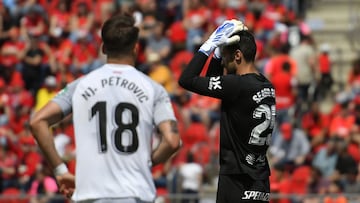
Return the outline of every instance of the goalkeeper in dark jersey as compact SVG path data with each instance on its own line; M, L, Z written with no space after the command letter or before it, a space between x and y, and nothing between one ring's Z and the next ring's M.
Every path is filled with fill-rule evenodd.
M275 91L273 85L259 72L255 66L256 45L254 37L240 21L234 20L228 20L218 27L204 44L200 48L181 75L179 83L184 89L203 95L222 99L221 109L220 134L220 170L217 197L217 203L252 202L269 202L269 194L270 190L269 181L270 170L266 155L274 126L275 118ZM212 56L206 76L201 78L200 74L209 56Z

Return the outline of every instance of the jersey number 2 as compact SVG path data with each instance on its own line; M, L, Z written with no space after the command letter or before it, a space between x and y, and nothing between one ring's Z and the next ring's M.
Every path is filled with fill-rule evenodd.
M136 151L138 147L138 135L136 130L139 120L139 113L137 108L133 104L127 103L119 103L115 108L115 112L114 121L117 126L113 131L112 141L113 140L115 148L119 151L125 153L132 153ZM91 118L98 114L98 134L100 138L100 151L103 153L107 151L107 145L106 138L107 132L106 128L107 124L106 107L106 102L102 101L103 102L97 102L91 109ZM127 132L131 132L131 145L124 145L122 142L122 136ZM131 113L131 122L127 123L123 123L123 115L126 110Z
M267 137L260 137L261 134L268 129L272 129L274 128L275 116L275 110L276 112L275 105L268 106L270 105L268 105L262 104L255 109L253 113L253 118L256 119L260 119L264 116L265 116L265 120L254 128L253 129L248 143L254 145L262 146L263 145L269 145L269 144L271 137L271 133L268 134Z

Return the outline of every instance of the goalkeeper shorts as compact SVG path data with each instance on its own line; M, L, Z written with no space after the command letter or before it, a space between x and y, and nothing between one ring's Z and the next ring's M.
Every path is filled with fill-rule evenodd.
M269 179L261 180L254 180L249 176L245 174L233 174L229 175L219 174L219 178L216 201L218 203L223 203L246 202L250 202L254 203L255 202L264 203L269 202L270 196L270 186Z

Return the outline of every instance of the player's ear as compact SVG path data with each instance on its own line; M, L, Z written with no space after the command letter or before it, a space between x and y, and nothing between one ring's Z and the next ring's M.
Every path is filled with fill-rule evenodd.
M240 50L236 50L235 53L235 54L234 58L238 65L239 64L242 62L243 54Z

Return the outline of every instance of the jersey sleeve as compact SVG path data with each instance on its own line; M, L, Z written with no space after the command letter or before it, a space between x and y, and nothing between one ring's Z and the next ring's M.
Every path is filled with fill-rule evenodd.
M223 75L223 69L221 63L221 59L217 59L213 58L212 59L210 62L207 72L206 71L206 76L210 77L213 76L219 76Z
M159 88L156 88L154 104L154 113L153 111L154 119L154 124L157 125L166 120L172 120L176 121L176 119L172 106L170 98L168 94L165 89L159 86L156 86Z
M58 104L62 110L64 116L69 115L71 112L72 114L72 97L74 92L77 85L80 80L80 78L70 83L57 94L52 100L54 102Z
M233 75L224 75L226 76L220 75L214 76L215 73L220 73L220 67L213 67L216 65L221 66L220 62L212 61L217 59L212 59L211 63L210 70L208 70L207 75L214 75L212 76L201 77L200 74L206 62L207 58L208 57L204 54L198 51L188 65L182 73L179 80L179 85L188 90L199 94L216 98L223 99L231 99L234 95L234 87L236 87L236 81Z

